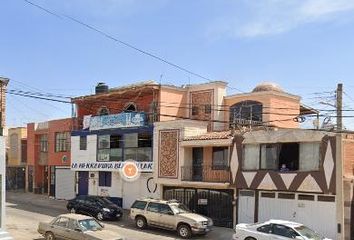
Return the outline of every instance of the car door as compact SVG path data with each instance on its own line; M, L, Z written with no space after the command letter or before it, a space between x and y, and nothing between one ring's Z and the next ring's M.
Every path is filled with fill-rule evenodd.
M57 239L69 239L66 237L66 233L68 225L69 219L65 217L59 217L51 226L51 230Z
M278 224L272 224L272 230L271 239L278 240L286 240L295 239L297 235L298 236L299 236L294 230L284 225Z
M159 222L159 226L166 228L169 228L174 229L176 225L176 217L173 212L169 205L165 204L159 204L159 219L158 217Z
M252 233L252 236L257 238L259 240L271 240L272 226L271 224L264 224L266 225L259 226L256 230L256 232Z
M71 239L78 240L85 240L85 239L84 235L77 221L78 220L73 219L69 219L68 226L64 234L65 239L68 239L73 240ZM77 231L80 229L81 231Z
M148 224L152 225L159 226L159 214L160 216L159 209L159 204L154 202L150 202L147 207L145 217L146 215L146 217Z

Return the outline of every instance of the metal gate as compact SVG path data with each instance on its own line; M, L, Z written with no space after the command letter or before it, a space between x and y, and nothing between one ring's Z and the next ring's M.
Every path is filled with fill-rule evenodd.
M215 226L218 226L232 228L233 226L233 206L232 202L233 196L233 190L224 190L204 189L184 188L168 187L164 187L164 199L170 200L171 199L176 199L183 203L191 210L211 218L213 221Z

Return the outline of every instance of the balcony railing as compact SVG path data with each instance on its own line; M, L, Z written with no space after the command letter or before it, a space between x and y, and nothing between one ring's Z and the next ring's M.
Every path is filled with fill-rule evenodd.
M231 175L229 166L216 166L205 165L201 166L182 166L181 169L181 180L184 181L191 181L206 182L229 183L231 178Z

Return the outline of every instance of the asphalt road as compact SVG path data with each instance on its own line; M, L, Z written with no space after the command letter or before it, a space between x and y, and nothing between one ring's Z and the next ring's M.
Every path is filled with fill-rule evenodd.
M65 208L65 202L49 199L31 194L17 193L8 193L6 211L6 223L7 231L17 240L45 240L41 235L37 233L37 226L40 221L51 221L56 216L67 212ZM150 228L143 231L136 230L134 223L126 215L121 221L108 221L104 222L106 228L126 237L129 240L170 240L179 239L175 232L168 231L154 228ZM232 239L232 230L224 228L214 228L212 232L205 236L199 236L193 237L193 240L219 240L217 239L228 240Z

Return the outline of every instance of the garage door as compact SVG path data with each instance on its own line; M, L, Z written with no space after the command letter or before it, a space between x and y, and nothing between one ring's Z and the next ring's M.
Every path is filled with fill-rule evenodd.
M279 219L293 221L305 224L314 230L332 239L336 239L336 204L334 196L315 195L307 194L284 193L266 192L260 192L259 201L258 221L265 221L271 219Z
M66 200L74 198L76 194L75 193L75 171L71 171L70 169L64 168L56 168L55 190L55 197L58 199L64 199Z
M238 223L254 223L255 207L255 193L254 191L246 190L240 190L239 192L238 205L237 212L238 210Z

